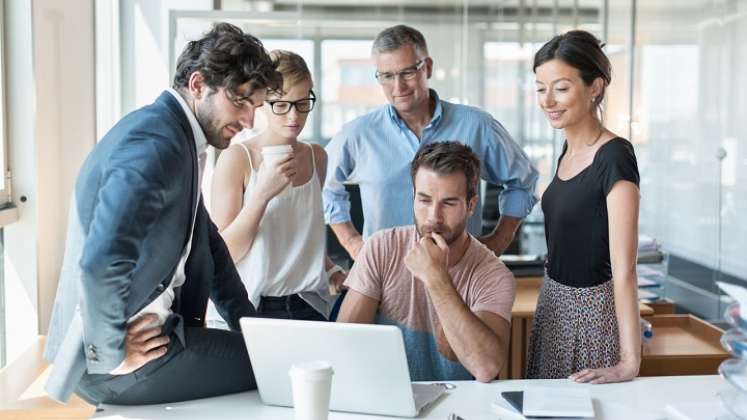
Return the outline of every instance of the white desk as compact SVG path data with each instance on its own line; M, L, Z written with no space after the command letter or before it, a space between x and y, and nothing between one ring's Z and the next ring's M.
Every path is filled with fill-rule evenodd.
M675 403L710 402L718 400L717 392L730 388L727 382L718 376L706 376L654 377L640 378L628 383L597 385L574 384L567 380L515 380L497 381L487 384L470 381L455 381L456 387L418 418L445 420L450 413L455 413L467 420L492 420L503 419L510 420L523 418L507 409L494 411L490 404L497 400L500 391L521 390L528 385L589 387L593 400L596 418L608 420L614 419L627 420L666 419L665 405ZM103 406L104 410L96 413L93 418L102 419L208 419L293 420L293 409L265 406L260 401L258 393L254 391L232 395L165 405L141 406ZM329 420L380 420L385 417L330 412ZM371 396L382 400L382 404L386 404L386 396Z

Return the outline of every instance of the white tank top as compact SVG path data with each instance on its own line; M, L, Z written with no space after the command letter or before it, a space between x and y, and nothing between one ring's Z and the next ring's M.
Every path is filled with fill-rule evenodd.
M259 225L258 230L250 250L244 258L237 262L236 267L246 288L251 302L257 308L263 295L276 297L297 294L319 312L328 318L334 299L329 293L327 276L324 267L326 252L326 237L322 203L321 186L318 178L313 147L305 143L301 143L311 148L312 168L311 180L300 186L290 186L269 201ZM249 160L251 175L243 197L244 205L249 200L256 186L257 174L253 167L251 156L248 149L244 144L240 144L246 152Z

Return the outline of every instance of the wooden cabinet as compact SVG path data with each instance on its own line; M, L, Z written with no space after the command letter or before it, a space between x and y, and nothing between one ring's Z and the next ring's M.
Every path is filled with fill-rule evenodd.
M724 331L692 315L674 315L674 302L655 303L653 308L645 304L639 304L640 314L652 323L654 338L643 347L640 376L654 376L716 374L718 365L730 355L720 347L720 338ZM518 277L517 281L516 298L513 307L509 355L506 368L501 372L500 379L519 379L524 378L527 359L527 353L533 318L542 281L542 277ZM660 311L655 313L654 307Z
M643 345L640 376L702 375L707 374L717 374L717 370L720 363L730 356L721 346L720 341L723 330L693 315L655 315L648 320L652 323L653 339Z
M527 354L529 339L531 333L533 317L536 309L539 292L543 279L542 277L517 277L516 297L512 310L511 336L507 367L501 373L498 379L520 379L524 378L527 359ZM639 304L641 316L652 316L655 312L648 306L644 304Z
M676 310L676 303L669 299L662 299L654 302L646 303L647 307L648 306L653 310L655 315L660 315L675 314Z

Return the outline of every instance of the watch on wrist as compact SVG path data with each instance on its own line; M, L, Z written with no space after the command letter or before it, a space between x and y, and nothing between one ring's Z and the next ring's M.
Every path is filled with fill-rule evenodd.
M335 273L340 272L345 273L344 269L340 266L336 264L335 265L328 270L327 269L327 274L328 278L331 278Z

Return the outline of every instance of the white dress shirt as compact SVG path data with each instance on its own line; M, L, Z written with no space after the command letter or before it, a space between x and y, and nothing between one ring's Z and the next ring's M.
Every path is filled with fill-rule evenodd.
M195 220L193 216L189 237L173 277L169 285L164 292L129 320L132 321L148 313L152 313L157 314L159 319L156 324L150 326L159 326L164 324L166 319L172 312L171 308L174 298L174 289L183 285L185 278L185 265L191 249ZM203 131L192 111L182 96L176 90L169 88L168 91L177 99L189 121L193 134L197 152L198 160L198 191L195 203L193 203L195 216L201 193L199 187L202 183L202 179L206 162L207 140Z

